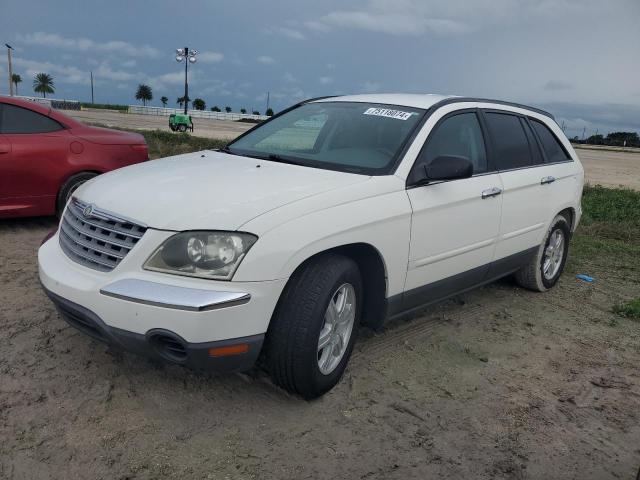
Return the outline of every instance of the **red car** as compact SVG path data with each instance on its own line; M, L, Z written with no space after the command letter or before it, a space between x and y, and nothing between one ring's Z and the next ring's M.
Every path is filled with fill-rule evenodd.
M148 151L144 137L138 134L87 126L53 109L34 102L1 96L0 101L0 218L47 215L60 214L71 194L83 183L101 173L148 160Z

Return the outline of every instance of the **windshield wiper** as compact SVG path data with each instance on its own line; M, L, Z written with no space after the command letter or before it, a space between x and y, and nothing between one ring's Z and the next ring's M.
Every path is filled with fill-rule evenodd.
M304 163L293 159L276 154L269 154L268 156L264 157L262 157L266 160L282 163L301 166L309 166Z
M217 150L217 151L233 155L241 155L231 150L228 145L225 145L225 146L218 149Z
M278 154L271 154L263 155L248 153L242 153L231 150L228 145L217 149L217 151L234 155L247 157L262 160L272 161L282 163L303 166L309 166L304 163L294 159L288 157L284 157Z

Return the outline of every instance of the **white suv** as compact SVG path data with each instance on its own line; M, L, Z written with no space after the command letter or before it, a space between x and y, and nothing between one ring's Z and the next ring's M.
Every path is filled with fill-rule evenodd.
M123 348L199 369L226 371L248 369L260 356L276 384L310 399L330 390L339 380L349 359L359 326L380 327L385 320L513 273L521 286L542 292L556 284L565 264L569 240L580 219L583 169L569 142L550 114L533 108L498 101L433 95L380 94L321 98L300 103L245 133L222 150L182 155L124 168L85 183L68 203L56 234L39 249L40 280L62 315L72 325L95 338Z

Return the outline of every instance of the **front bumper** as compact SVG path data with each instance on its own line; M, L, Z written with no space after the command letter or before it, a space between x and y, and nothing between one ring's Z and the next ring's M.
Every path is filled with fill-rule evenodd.
M106 273L89 269L69 259L60 248L57 234L45 242L38 251L39 271L41 284L67 321L77 328L99 340L120 346L130 351L157 356L193 367L217 370L237 370L253 363L258 354L271 317L287 279L257 282L222 282L191 278L146 271L140 268L149 252L172 233L148 230L144 237L113 271ZM230 357L212 356L211 352L221 347L238 344L247 345L246 350ZM157 345L160 340L169 345L171 338L182 353L173 358Z
M220 341L199 343L189 343L173 332L162 329L152 329L144 335L108 326L94 313L88 309L63 298L43 288L64 320L73 327L100 342L151 358L160 359L185 366L195 370L222 372L242 371L251 368L259 356L264 338L263 334Z

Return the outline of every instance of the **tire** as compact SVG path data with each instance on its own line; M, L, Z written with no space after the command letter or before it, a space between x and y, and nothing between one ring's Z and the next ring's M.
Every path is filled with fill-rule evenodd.
M187 126L183 124L182 124L178 126L178 130L182 133L186 132L187 130Z
M571 232L569 224L567 220L564 216L558 215L553 220L534 258L524 267L515 274L516 281L520 286L534 291L543 292L551 288L556 284L564 269L567 258L569 241L571 237ZM560 236L562 239L562 245L558 249L557 242ZM546 262L551 256L554 260L550 263Z
M355 261L341 255L329 254L317 258L302 266L291 278L280 299L267 333L265 354L266 366L274 383L288 391L308 399L318 398L335 386L342 376L351 355L360 320L362 297L362 283L359 269ZM328 319L330 303L337 315L335 325ZM332 338L322 350L319 343L321 332L324 339ZM347 323L351 323L351 329L347 336ZM347 309L350 297L352 307Z
M60 190L58 195L56 209L56 215L60 217L68 201L78 187L87 181L97 176L97 173L87 172L83 172L71 176L65 183Z

